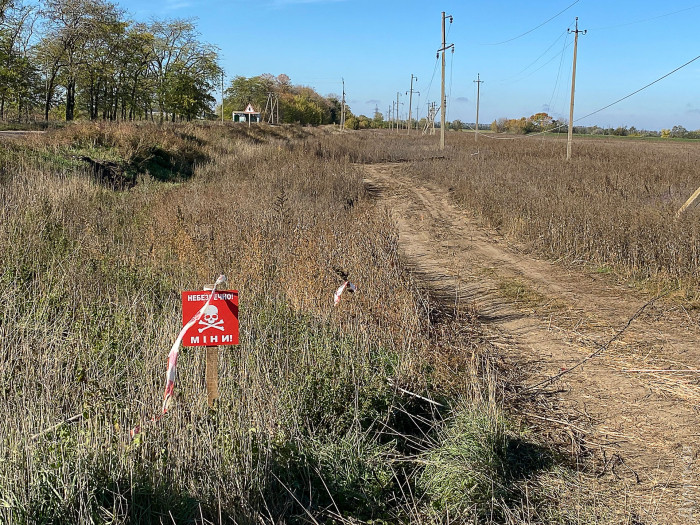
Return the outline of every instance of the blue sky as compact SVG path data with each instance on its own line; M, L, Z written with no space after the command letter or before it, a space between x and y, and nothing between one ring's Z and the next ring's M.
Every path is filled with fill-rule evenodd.
M413 105L424 117L428 102L440 100L440 68L435 54L441 43L441 11L453 15L454 23L448 25L448 42L455 45L454 55L447 55L448 120L475 121L477 73L484 82L481 86L480 122L487 123L499 117L517 118L545 110L557 118L568 118L574 35L566 33L578 15L580 29L589 31L579 37L574 120L581 125L626 126L656 130L681 125L690 130L700 129L700 59L634 96L590 117L581 118L631 93L700 55L700 2L693 0L654 1L648 0L543 0L460 1L374 0L123 0L116 2L136 20L196 17L202 39L219 47L227 78L268 73L289 75L293 83L313 86L320 94L341 93L343 77L351 111L372 116L376 107L385 115L399 91L401 113L406 116L411 74L418 77Z

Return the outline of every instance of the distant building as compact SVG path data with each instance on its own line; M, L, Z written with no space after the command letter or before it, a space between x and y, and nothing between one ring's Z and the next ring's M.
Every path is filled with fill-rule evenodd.
M246 122L250 125L251 122L257 123L261 122L261 113L256 111L250 103L249 103L244 111L233 111L232 118L233 122Z

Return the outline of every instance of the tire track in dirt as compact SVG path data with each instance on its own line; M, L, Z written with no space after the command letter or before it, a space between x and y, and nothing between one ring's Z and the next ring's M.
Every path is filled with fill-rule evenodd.
M398 226L401 252L427 284L457 303L474 304L480 317L506 359L523 371L525 386L533 385L574 365L612 338L649 299L602 276L563 267L527 255L492 231L479 226L470 214L453 205L449 192L430 182L412 180L406 173L405 164L366 165L366 181L380 201L391 209ZM700 369L697 326L681 309L661 303L649 306L605 352L531 396L555 397L553 410L572 416L578 426L590 431L583 438L596 457L601 476L614 480L610 490L620 498L620 512L636 514L641 523L700 523L699 426L700 387L697 374L629 373L624 369ZM533 415L537 418L556 419L556 413Z

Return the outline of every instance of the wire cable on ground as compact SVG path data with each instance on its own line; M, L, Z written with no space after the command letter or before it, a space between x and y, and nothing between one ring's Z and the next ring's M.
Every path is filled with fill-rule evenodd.
M643 305L638 310L627 322L624 327L617 332L613 337L595 351L569 368L534 385L527 387L520 391L522 393L527 392L551 382L576 369L591 359L608 349L611 344L622 336L623 333L627 330L634 320L638 318L642 314L644 310L658 300L667 295L676 288L672 288L658 295Z

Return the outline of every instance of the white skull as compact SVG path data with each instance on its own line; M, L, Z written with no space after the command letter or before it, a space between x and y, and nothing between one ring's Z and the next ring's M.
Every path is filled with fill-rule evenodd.
M218 319L218 308L213 305L208 305L204 312L204 316L203 317L207 324L214 324Z

